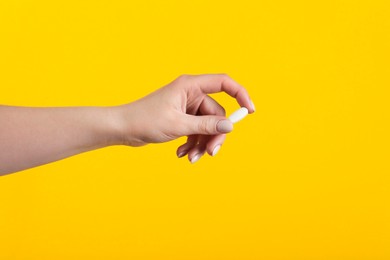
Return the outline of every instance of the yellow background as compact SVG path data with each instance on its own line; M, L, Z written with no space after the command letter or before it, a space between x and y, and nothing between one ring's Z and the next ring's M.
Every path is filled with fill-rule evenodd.
M79 155L62 161L0 178L0 259L347 259L390 259L389 79L390 71L390 9L387 1L98 1L0 1L0 104L38 106L115 105L133 101L168 83L181 74L227 73L247 88L258 111L239 123L215 159L206 156L194 165L175 156L176 147L186 140L182 139L167 144L151 145L142 148L112 147ZM235 101L223 95L215 95L229 113L239 107Z

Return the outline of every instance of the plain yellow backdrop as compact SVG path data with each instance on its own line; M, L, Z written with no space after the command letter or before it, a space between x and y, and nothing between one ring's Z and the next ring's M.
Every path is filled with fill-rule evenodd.
M239 123L215 158L206 156L194 165L175 156L176 148L186 139L138 148L112 147L82 154L62 161L0 178L0 259L255 259L390 259L390 169L389 165L390 9L387 1L84 1L2 0L0 4L0 104L31 106L116 105L133 101L172 81L181 74L227 73L247 88L256 106L257 112ZM229 113L238 108L237 102L219 93L217 97Z

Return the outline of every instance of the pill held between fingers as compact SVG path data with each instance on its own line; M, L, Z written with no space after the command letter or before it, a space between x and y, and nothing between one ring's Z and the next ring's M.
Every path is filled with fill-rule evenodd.
M242 107L230 115L228 119L233 123L236 123L244 118L248 115L248 109L244 107Z

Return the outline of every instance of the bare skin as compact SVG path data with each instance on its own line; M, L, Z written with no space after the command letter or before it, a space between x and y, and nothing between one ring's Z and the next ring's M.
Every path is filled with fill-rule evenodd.
M225 109L207 94L225 92L237 100L240 106L248 108L250 113L254 113L254 107L246 90L226 75L221 74L195 76L185 75L179 77L169 84L146 96L132 103L118 106L106 107L61 107L43 108L0 106L0 175L4 175L62 159L74 155L88 151L114 145L142 146L151 143L158 143L167 142L186 135L188 141L177 149L178 158L187 155L191 162L196 162L205 152L214 156L225 139L225 134L233 131L233 125L225 116Z

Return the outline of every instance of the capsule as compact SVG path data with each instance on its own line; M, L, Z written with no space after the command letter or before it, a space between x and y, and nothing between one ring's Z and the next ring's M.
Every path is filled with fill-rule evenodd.
M236 123L244 118L248 115L248 109L244 107L242 107L236 111L229 116L228 118L232 123Z

